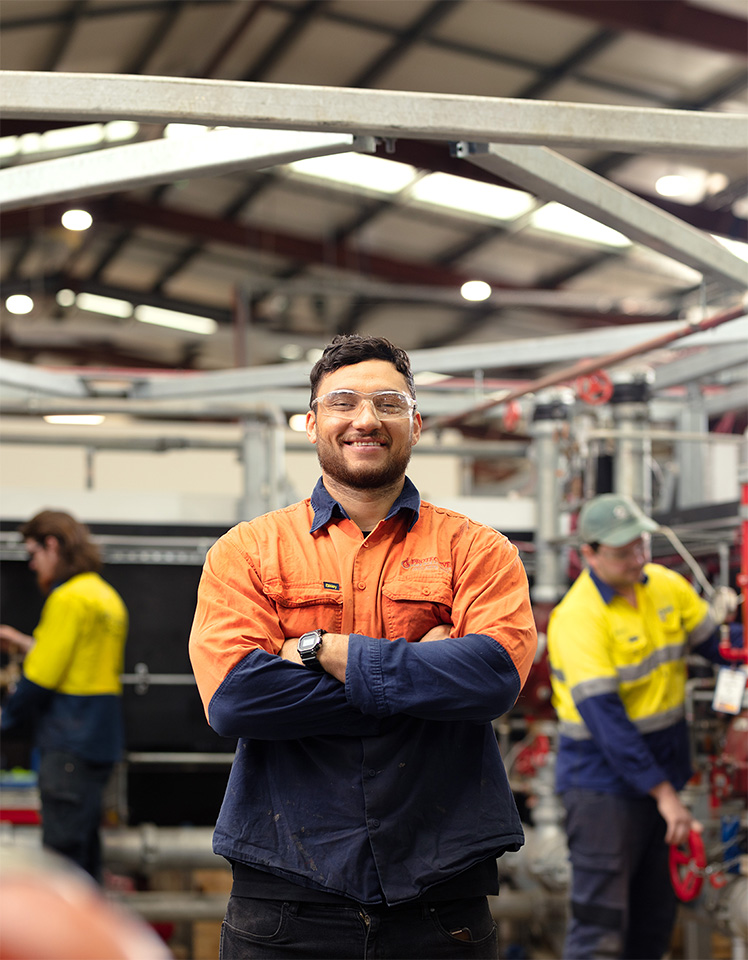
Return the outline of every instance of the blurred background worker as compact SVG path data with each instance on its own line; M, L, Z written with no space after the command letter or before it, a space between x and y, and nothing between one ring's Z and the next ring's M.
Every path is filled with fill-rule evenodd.
M31 637L10 626L0 624L0 643L6 649L18 649L25 654L20 682L4 706L0 728L4 736L32 732L38 750L43 844L75 861L96 879L100 874L100 850L99 831L103 790L122 751L121 679L128 622L127 610L118 593L98 574L101 564L98 549L90 538L87 528L65 512L45 510L20 527L39 586L46 599L39 622Z
M683 844L692 829L702 829L677 795L691 776L688 733L685 719L686 657L691 651L716 662L723 661L718 651L721 618L679 573L649 561L649 535L659 528L629 498L606 493L584 504L577 523L582 555L587 565L550 617L548 637L554 704L561 724L556 788L563 798L572 870L571 912L563 957L579 960L593 957L660 958L668 948L677 908L668 865L668 844Z

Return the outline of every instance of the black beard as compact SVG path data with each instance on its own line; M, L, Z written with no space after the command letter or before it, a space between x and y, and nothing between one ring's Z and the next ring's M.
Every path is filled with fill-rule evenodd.
M332 445L328 444L321 445L317 443L318 459L323 472L338 483L357 490L368 490L386 487L400 480L403 476L411 457L412 447L404 447L400 454L391 455L387 463L379 467L358 467L355 471L350 469L342 457Z

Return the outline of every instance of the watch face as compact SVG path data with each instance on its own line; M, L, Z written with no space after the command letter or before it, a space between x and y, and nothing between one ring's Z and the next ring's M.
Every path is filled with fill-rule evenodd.
M303 635L298 642L298 650L300 654L303 653L312 652L321 645L321 639L317 632L310 632Z

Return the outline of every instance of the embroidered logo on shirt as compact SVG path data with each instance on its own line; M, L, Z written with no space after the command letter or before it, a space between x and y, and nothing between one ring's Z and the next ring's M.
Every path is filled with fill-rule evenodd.
M324 581L323 584L324 589L336 591L340 591L340 585L337 583L329 581Z
M413 567L436 567L451 571L451 561L441 561L436 557L429 557L427 558L411 558L403 560L401 563L402 569L409 569Z
M669 615L673 614L675 608L671 605L670 605L658 610L658 615L662 622L666 621Z

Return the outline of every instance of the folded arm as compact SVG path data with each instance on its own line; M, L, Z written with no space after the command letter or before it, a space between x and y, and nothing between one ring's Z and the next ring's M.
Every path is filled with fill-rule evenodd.
M318 658L324 670L343 684L348 702L370 716L387 717L400 713L432 720L468 720L482 724L504 714L514 705L532 663L537 643L525 573L514 547L482 532L457 569L452 609L453 627L436 626L415 644L404 639L374 638L354 633L349 635L325 634ZM294 660L294 652L289 645L282 654Z
M378 724L348 702L342 685L330 675L299 668L278 655L284 645L285 639L274 604L264 593L261 580L248 557L224 538L209 552L199 586L197 607L190 638L190 658L208 721L220 736L273 740L330 734L357 736L377 733Z

